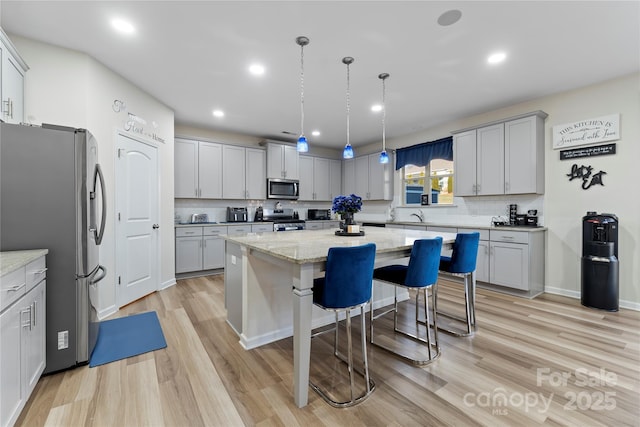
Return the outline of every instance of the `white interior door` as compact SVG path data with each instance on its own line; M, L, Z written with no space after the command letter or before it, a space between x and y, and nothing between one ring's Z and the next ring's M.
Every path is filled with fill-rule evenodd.
M116 270L118 287L117 296L118 307L121 307L157 290L159 286L159 186L157 147L144 141L125 134L118 133L116 143L116 258Z

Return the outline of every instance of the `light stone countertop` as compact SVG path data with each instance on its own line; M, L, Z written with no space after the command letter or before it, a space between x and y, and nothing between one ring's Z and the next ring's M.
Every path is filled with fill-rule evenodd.
M48 249L37 249L33 250L28 250L12 251L0 252L0 276L10 273L26 265L30 262L48 254Z
M335 230L305 230L270 233L253 233L244 235L224 236L226 240L270 255L297 264L301 264L324 261L330 247L342 247L357 246L369 243L375 243L377 253L391 252L399 250L410 250L415 240L439 236L443 237L443 244L453 243L456 234L431 231L392 229L367 227L364 236L335 236Z
M209 226L227 226L250 225L273 224L273 222L263 221L256 222L252 222L246 221L248 222L218 222L196 223L183 223L175 224L175 228L188 227L198 227Z
M529 232L538 232L547 230L547 228L543 226L532 227L530 226L491 226L472 224L468 224L457 222L453 223L441 222L435 222L427 221L423 222L413 221L361 221L367 223L374 223L390 225L405 225L416 226L449 227L472 229L501 230Z

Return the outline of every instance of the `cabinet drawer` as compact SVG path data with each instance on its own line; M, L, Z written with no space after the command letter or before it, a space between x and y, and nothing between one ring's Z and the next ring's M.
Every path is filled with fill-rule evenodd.
M251 231L254 232L273 232L273 225L274 224L270 223L269 224L265 224L251 225Z
M26 293L26 281L25 266L18 269L1 277L0 280L0 312Z
M251 231L251 225L236 225L234 226L228 226L228 234L241 234L250 233Z
M206 236L214 236L227 234L227 227L225 226L214 226L210 227L203 227L203 235Z
M458 233L466 233L479 232L480 234L480 239L481 241L486 240L484 241L489 240L490 234L488 229L483 229L463 228L458 228Z
M202 236L203 231L203 227L179 227L181 228L176 228L175 233L176 231L176 237L185 237L198 236Z
M426 227L427 231L435 231L449 233L457 233L457 228L453 227L430 226L429 226Z
M45 257L41 257L29 263L26 267L26 293L30 290L41 281L46 278L46 273L47 269L45 265Z
M490 230L490 241L496 241L514 243L528 244L529 239L527 238L529 237L527 232L523 232L504 230Z

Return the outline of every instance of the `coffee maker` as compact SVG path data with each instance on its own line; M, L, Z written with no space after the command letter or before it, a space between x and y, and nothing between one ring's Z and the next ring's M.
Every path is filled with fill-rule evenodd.
M618 249L618 218L613 214L604 213L600 214L590 211L583 218L583 238L581 268L581 302L584 306L611 311L618 311L619 305L619 272Z

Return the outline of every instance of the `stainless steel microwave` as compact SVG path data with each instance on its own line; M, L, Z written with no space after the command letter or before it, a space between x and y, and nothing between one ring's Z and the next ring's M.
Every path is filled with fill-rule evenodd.
M268 178L267 181L267 199L280 199L297 200L299 197L299 180L276 179Z

